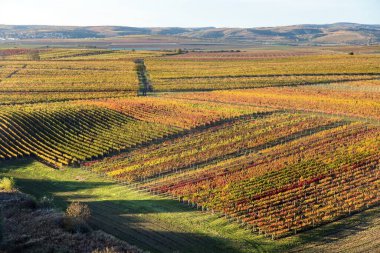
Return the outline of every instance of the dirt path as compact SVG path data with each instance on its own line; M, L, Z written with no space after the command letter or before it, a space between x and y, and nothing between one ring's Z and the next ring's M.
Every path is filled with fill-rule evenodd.
M140 89L139 87L139 93L138 95L146 96L148 92L152 92L153 90L153 88L149 80L146 67L144 61L144 59L139 59L135 60L137 74L138 76Z

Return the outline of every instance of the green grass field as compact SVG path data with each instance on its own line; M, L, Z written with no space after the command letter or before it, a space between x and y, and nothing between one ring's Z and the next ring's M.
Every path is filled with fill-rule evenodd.
M24 159L15 161L0 161L0 177L7 176L14 177L17 186L20 190L33 195L38 198L45 196L53 196L57 208L64 209L68 202L77 200L88 203L93 213L91 224L115 236L150 252L283 252L295 250L320 243L339 242L340 237L347 238L347 232L350 236L365 228L379 215L379 208L376 208L298 235L274 241L252 233L240 227L235 223L208 213L197 211L175 201L137 191L126 186L120 185L83 170L70 168L62 170L56 170L31 159ZM358 229L348 229L354 227Z

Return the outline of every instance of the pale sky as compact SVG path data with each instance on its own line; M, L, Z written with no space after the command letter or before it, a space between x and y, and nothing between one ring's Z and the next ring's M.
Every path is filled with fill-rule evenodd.
M144 27L203 27L207 26L224 27L247 27L272 26L298 24L322 24L338 22L351 22L369 24L380 24L380 0L123 0L10 0L0 0L0 24L29 25L33 24L46 25L82 25L86 26L97 25L114 25Z

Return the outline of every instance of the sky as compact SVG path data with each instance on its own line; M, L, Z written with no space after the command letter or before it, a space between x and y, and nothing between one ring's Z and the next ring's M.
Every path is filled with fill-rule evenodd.
M368 24L380 24L380 0L132 0L24 0L0 0L0 24L27 25L72 25L76 26L113 25L143 27L250 27L277 26L299 24L324 24L338 22L350 22Z

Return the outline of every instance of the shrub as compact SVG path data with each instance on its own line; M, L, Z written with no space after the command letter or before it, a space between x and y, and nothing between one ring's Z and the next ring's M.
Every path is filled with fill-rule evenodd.
M88 206L88 205L78 202L74 202L70 204L66 210L65 216L63 220L63 228L68 231L74 233L86 233L91 231L91 229L86 222L90 217L91 216L91 212Z
M9 178L5 177L0 181L0 189L7 191L11 191L15 189L15 183L13 178Z
M66 217L70 218L79 219L86 221L90 218L91 214L90 207L89 209L88 205L78 202L74 202L70 204L66 210Z

